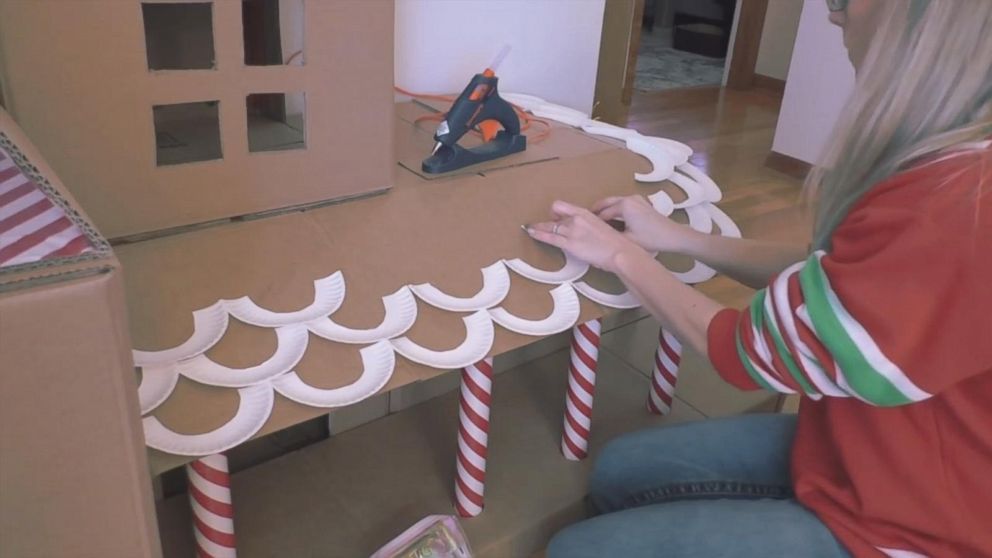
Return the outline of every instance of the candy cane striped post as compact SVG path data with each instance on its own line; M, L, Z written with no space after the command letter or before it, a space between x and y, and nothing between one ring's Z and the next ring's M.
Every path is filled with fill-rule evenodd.
M662 328L659 332L658 346L655 355L651 386L647 403L648 412L661 415L667 414L671 409L678 376L678 370L681 359L682 346L678 340L666 330Z
M601 333L601 321L597 319L580 324L573 329L565 413L561 446L561 450L565 458L575 461L585 458L588 453L588 444L592 418L592 411Z
M485 477L488 448L488 442L493 370L493 358L487 358L462 370L461 383L458 442L456 467L455 500L457 512L462 517L475 517L482 512L484 505Z
M201 458L186 465L196 544L198 558L236 558L236 549L228 461L224 454L216 454Z

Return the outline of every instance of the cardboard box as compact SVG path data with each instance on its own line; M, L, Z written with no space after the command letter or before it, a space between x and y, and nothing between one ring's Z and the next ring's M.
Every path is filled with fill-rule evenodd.
M390 188L393 180L393 5L391 1L338 0L332 1L272 0L244 4L239 0L168 3L158 1L120 0L14 0L0 3L0 49L7 107L47 157L104 233L113 238L266 211L368 194ZM248 65L254 49L244 41L253 31L250 9L279 6L274 21L297 22L294 33L302 32L302 48L282 46L286 64ZM297 134L306 148L288 150L285 134ZM253 152L252 142L266 140L275 151ZM178 152L200 161L172 165ZM263 26L253 37L264 42L273 31ZM253 94L290 94L284 103L270 96L255 98ZM303 131L292 116L305 107ZM282 28L283 42L293 34Z
M3 238L0 247L0 279L0 556L153 557L160 553L130 351L120 266L106 243L40 155L4 111L0 110L0 144L5 168L0 185L6 197L0 200L0 224L11 237L16 229L8 228L15 201L10 176L30 192L17 199L33 197L66 219L83 240L78 255L34 257L19 263L8 257L18 245Z

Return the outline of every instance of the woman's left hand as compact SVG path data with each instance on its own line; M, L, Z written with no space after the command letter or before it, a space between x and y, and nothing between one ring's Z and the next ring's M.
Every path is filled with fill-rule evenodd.
M558 247L577 258L608 272L615 272L616 256L621 253L643 251L640 247L604 221L586 209L561 201L556 201L552 206L553 221L538 223L527 226L526 231L537 240Z

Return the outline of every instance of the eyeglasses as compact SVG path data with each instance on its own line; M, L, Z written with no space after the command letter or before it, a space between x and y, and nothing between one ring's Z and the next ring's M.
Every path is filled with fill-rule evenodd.
M848 0L826 0L828 8L831 12L837 12L846 10L848 4Z

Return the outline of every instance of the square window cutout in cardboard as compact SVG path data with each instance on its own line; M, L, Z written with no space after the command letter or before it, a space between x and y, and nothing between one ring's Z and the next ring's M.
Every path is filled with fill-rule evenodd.
M293 92L291 93L261 93L248 95L246 99L248 142L250 152L280 151L306 148L305 141L306 100L304 92Z
M197 3L142 3L142 8L148 70L180 70L215 69L215 59L212 4L208 2Z
M219 101L206 101L152 106L155 133L156 161L157 166L165 166L220 159L222 158L219 118Z
M301 66L305 63L304 42L305 14L303 0L242 0L242 17L244 41L244 62L246 66L271 66L288 65Z

